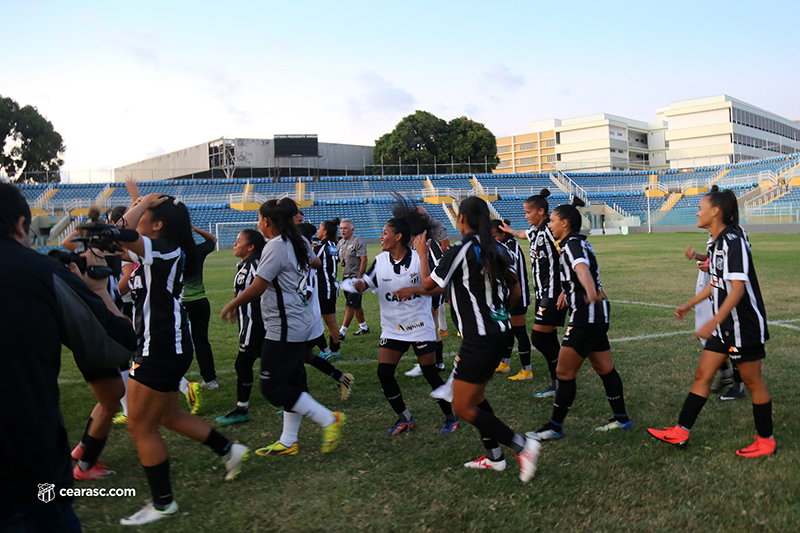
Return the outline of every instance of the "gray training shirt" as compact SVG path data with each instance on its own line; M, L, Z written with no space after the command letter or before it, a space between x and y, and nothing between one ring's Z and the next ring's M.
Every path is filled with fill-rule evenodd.
M340 239L337 245L339 253L339 260L342 266L343 279L351 278L358 276L361 264L360 257L366 257L367 253L367 248L365 242L360 236L353 234L349 240Z

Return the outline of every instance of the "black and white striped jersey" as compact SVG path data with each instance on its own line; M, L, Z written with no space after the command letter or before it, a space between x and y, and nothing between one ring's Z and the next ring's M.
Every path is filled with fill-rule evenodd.
M326 300L334 299L338 297L338 288L336 282L338 274L338 249L335 242L331 240L326 240L319 243L314 246L314 252L320 259L322 264L318 271L318 282L319 298Z
M428 239L429 252L428 253L428 260L429 272L433 272L440 261L444 254L439 243L436 240ZM443 304L447 296L447 290L445 293L431 298L432 306L437 308Z
M507 308L507 302L510 286L517 282L513 261L505 247L493 239L489 245L497 247L508 267L506 279L496 280L493 287L492 280L485 274L480 261L480 242L477 234L469 233L460 241L447 249L431 277L440 287L450 287L451 307L451 316L464 340L510 331Z
M577 233L572 233L561 241L560 267L562 288L567 302L570 308L570 326L587 326L605 324L609 324L610 308L609 303L605 298L600 302L592 302L587 304L584 299L586 292L575 271L575 267L579 264L585 264L594 283L596 292L600 292L602 288L599 269L593 249L585 237Z
M738 304L717 328L715 335L728 346L753 346L763 344L769 339L765 309L750 250L746 240L737 233L732 225L722 231L709 249L709 281L712 288L712 301L713 311L715 315L732 289L731 281L742 281L745 285L745 292Z
M239 341L240 348L245 348L251 345L253 341L259 342L264 339L265 332L260 307L259 299L238 307ZM252 284L253 280L256 275L259 261L259 256L255 254L251 254L248 258L242 261L237 264L237 272L234 279L234 295L237 296L248 287Z
M558 263L559 253L555 243L555 239L548 226L549 218L539 226L529 228L526 233L530 243L531 269L534 280L534 290L536 299L541 300L545 298L557 298L561 292L561 287Z
M133 298L133 324L138 337L137 356L172 356L186 353L191 354L193 348L186 311L182 304L184 267L185 261L183 251L175 244L161 240L153 240L143 236L144 256L140 257L129 251L130 260L138 263L130 279L130 285Z
M531 295L530 291L528 273L523 251L515 237L509 236L503 243L508 249L514 261L516 271L518 276L518 280L521 286L521 295L517 306L522 306L527 307L531 305Z

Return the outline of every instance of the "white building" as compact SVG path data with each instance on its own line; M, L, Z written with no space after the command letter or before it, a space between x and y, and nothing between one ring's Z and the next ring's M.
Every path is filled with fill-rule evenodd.
M668 107L656 110L657 119L650 123L604 113L569 119L549 119L529 123L529 133L497 138L499 164L494 173L549 172L554 168L569 172L601 172L676 169L728 164L800 152L800 124L766 111L726 95L675 102Z
M361 174L366 166L372 165L374 147L327 143L318 143L315 135L278 136L274 139L218 139L119 167L114 169L114 182L122 182L128 175L139 181L153 181L178 178L212 178L297 176L307 176ZM298 153L291 151L292 146L299 146L299 152L305 155L279 155ZM276 141L279 145L276 157Z
M800 126L795 122L746 103L726 95L675 102L666 108L659 109L657 113L668 121L669 126L666 136L668 147L667 157L671 168L677 169L735 163L755 159L762 159L784 154L792 154L800 151Z

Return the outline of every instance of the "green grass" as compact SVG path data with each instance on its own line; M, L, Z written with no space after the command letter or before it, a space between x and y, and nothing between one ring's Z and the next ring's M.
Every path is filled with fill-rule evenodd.
M237 481L225 483L222 463L210 448L163 430L170 453L173 487L180 509L178 515L147 526L147 531L510 531L562 530L567 531L796 531L800 513L797 445L800 434L797 354L800 342L797 330L771 325L764 374L774 401L774 422L779 454L753 461L736 457L733 450L751 443L754 430L750 401L720 402L713 395L698 419L688 449L681 451L653 440L644 428L674 425L693 377L701 346L691 334L694 322L678 323L670 308L613 303L610 339L684 331L684 335L612 343L613 358L624 382L628 410L635 424L631 431L600 435L592 431L610 416L601 381L586 364L578 377L578 395L565 424L566 439L544 443L537 476L526 486L519 482L516 462L508 452L509 468L502 473L466 470L460 465L483 454L477 431L466 423L450 437L437 434L443 419L423 379L402 376L415 361L407 355L398 366L398 381L419 426L411 433L388 439L383 433L395 420L376 378L379 325L376 295L368 293L363 300L372 335L346 338L337 367L356 376L352 397L343 403L333 380L308 367L309 387L316 399L349 417L340 447L332 454L321 455L319 426L304 420L299 438L300 454L292 457L250 457ZM703 234L689 234L592 237L605 288L611 300L678 305L693 296L697 269L682 256L687 245L703 248ZM101 459L119 474L101 482L78 482L78 486L135 487L136 498L78 498L74 505L86 531L119 530L118 519L139 509L150 494L135 448L125 428L115 427ZM227 251L212 254L206 262L205 279L212 307L211 337L221 389L205 394L204 418L211 424L235 405L236 330L216 317L231 297L235 258ZM755 262L770 321L800 319L798 272L800 235L751 235ZM552 402L532 398L549 381L543 359L534 351L534 381L512 382L499 375L487 386L487 394L498 415L519 433L534 429L549 418ZM62 370L62 408L73 445L80 438L94 399L66 350ZM255 448L276 441L283 420L255 389L248 423L221 429L222 434ZM449 368L460 341L453 334L444 340ZM369 246L370 257L379 252L376 245ZM194 365L189 379L200 379ZM345 304L338 300L340 321ZM511 371L520 369L516 357Z

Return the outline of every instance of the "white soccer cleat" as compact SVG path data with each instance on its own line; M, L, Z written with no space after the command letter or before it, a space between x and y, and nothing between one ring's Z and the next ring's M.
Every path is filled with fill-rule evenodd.
M541 444L538 440L530 438L526 438L526 444L523 450L517 457L520 467L520 480L524 483L529 482L535 475L537 464L541 449Z
M406 376L413 377L417 377L423 375L423 373L419 364L415 364L413 368L405 373Z
M226 481L235 479L241 471L241 466L244 461L249 455L249 448L241 444L233 444L228 454L223 459L227 472L225 479Z
M148 502L146 506L127 518L123 518L119 521L121 525L125 525L134 526L147 524L177 513L178 509L177 503L173 500L165 510L157 510L152 502Z
M464 463L464 467L472 469L504 471L507 465L505 459L502 459L498 461L493 461L489 459L484 455L477 459L466 463Z

